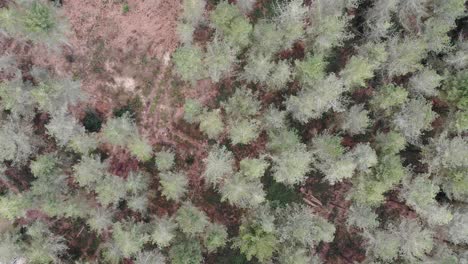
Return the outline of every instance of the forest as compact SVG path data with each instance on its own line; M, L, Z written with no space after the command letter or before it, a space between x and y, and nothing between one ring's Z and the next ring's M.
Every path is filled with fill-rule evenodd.
M0 264L165 264L419 264L468 264L468 4L463 0L58 0L0 0Z

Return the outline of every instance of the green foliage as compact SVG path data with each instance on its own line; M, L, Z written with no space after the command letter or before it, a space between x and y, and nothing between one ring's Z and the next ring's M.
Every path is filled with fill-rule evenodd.
M21 3L18 5L10 5L9 9L3 8L0 11L0 21L2 25L0 29L11 35L16 36L23 37L36 43L43 44L50 48L55 49L60 45L65 43L65 35L68 30L67 24L52 5L45 1L27 1Z
M203 112L203 108L200 102L197 101L192 99L186 99L184 106L184 120L191 124L195 123L200 122L200 118Z
M203 258L200 244L197 240L191 239L192 240L188 239L181 241L171 247L169 251L169 255L172 264L199 264L203 262Z
M122 223L118 222L113 225L112 238L112 242L117 249L119 253L122 257L127 258L134 256L141 250L144 244L148 241L149 237L145 230L144 225L140 223Z
M202 60L203 56L202 52L199 47L193 46L181 46L173 53L172 57L177 72L180 76L182 80L187 81L194 82L203 78L204 72Z
M215 223L208 225L208 226L204 234L204 239L203 237L204 244L208 252L214 252L223 247L226 245L227 236L228 236L226 228L224 225Z
M204 179L208 184L212 184L214 185L218 183L222 178L231 176L234 171L233 169L234 161L232 153L223 146L222 147L218 146L214 146L210 151L207 157L203 160L205 165L205 170L203 174Z
M275 181L289 185L293 185L302 183L305 179L307 172L311 170L312 154L306 150L304 146L300 145L294 149L288 150L282 152L277 156L272 157L274 163L272 168L273 174Z
M46 155L42 155L37 157L35 161L32 161L30 167L31 171L36 178L45 177L47 177L52 174L55 174L59 162L56 157L52 154L48 154Z
M377 133L375 143L376 141L376 148L380 153L385 155L390 154L396 154L402 150L405 149L406 145L406 141L404 137L400 133L393 131L391 131L387 133L383 133L379 132Z
M155 158L155 163L159 171L167 171L173 168L175 163L175 155L172 151L168 150L163 150L161 151L156 153Z
M396 107L403 105L407 101L408 93L406 90L398 86L392 84L388 84L390 85L385 85L379 88L376 95L372 99L370 103L374 109L380 109L385 111L389 113Z
M134 138L129 142L128 147L132 155L138 158L139 160L144 161L151 159L153 151L150 143L146 140L142 138Z
M373 72L374 70L374 66L367 58L357 55L359 56L352 56L348 63L347 63L345 67L340 73L340 75L343 79L346 86L352 88L356 88L366 86L366 80L370 79L374 76Z
M269 166L269 163L263 159L243 158L240 162L240 172L248 178L251 179L258 179L262 177Z
M107 167L107 164L100 161L99 157L91 156L82 156L80 162L73 166L74 174L75 179L80 186L84 187L88 187L92 188L97 182L99 182L104 178Z
M161 218L156 218L154 222L151 224L155 227L154 228L151 234L151 241L159 247L161 248L169 246L171 242L175 238L176 234L177 223L174 220L174 219L166 216Z
M159 174L161 187L161 192L163 196L170 200L179 201L185 194L187 190L188 185L188 181L187 177L184 173L178 172L163 171Z
M242 208L253 208L257 206L262 203L265 199L265 194L261 182L257 179L250 179L246 177L240 173L237 173L232 176L226 179L223 185L221 186L220 191L222 195L221 201L227 200L230 204L235 205Z
M205 228L208 224L208 218L204 212L192 204L188 202L183 204L178 210L176 214L176 220L180 228L183 233L189 236L194 236L203 232Z
M458 108L462 110L468 110L468 71L462 71L448 78L442 87L444 92L443 96L450 102Z
M216 110L205 111L200 117L200 123L199 127L201 131L205 133L210 139L215 139L219 137L220 135L224 130L224 124L222 120L221 114L219 109L214 109Z
M243 16L243 15L237 6L230 4L226 1L221 1L216 7L214 11L210 15L212 25L232 46L238 48L242 48L246 46L250 43L250 36L253 28L246 17Z
M303 85L314 85L318 81L325 77L325 69L326 65L324 59L322 55L313 55L309 53L303 61L295 61L296 70L298 78Z
M254 257L258 259L260 263L265 263L269 261L272 257L278 246L278 240L275 235L275 234L270 231L264 229L261 225L254 223L254 224L244 221L240 227L239 232L239 237L234 242L233 246L240 249L240 252L244 254L249 261Z

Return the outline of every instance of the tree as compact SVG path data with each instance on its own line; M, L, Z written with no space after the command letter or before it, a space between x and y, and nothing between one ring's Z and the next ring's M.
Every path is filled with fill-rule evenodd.
M237 173L229 178L227 178L219 189L222 195L221 201L227 201L231 204L243 208L255 208L265 200L265 194L263 190L263 186L259 179L249 179L240 173Z
M127 258L134 256L142 249L143 245L147 242L149 238L148 234L144 231L144 225L140 223L122 223L118 222L114 224L113 223L112 242L119 251L119 253L122 257Z
M249 262L254 256L258 259L260 263L265 263L269 261L272 257L278 246L278 241L274 233L270 231L265 230L261 225L255 223L251 223L244 221L240 227L239 231L239 235L236 239L233 245L235 248L239 248L240 252L244 254Z
M240 161L240 172L245 176L250 179L258 179L262 177L269 166L269 164L266 160L262 159L245 158Z
M409 81L409 87L410 91L417 95L428 96L434 96L438 95L437 87L442 83L443 77L437 74L437 72L431 69L425 68L424 69L412 76Z
M369 111L365 110L363 105L354 105L349 108L349 110L344 113L342 118L341 129L347 132L351 135L365 133L366 128L370 125L370 120L368 116Z
M191 124L195 123L200 122L200 116L202 115L203 111L203 107L200 102L192 99L187 99L185 100L184 109L184 117L183 117L185 121Z
M225 247L228 234L225 226L221 224L212 223L210 224L209 224L204 234L204 239L203 237L204 244L208 252L214 252L219 248Z
M208 218L205 213L195 206L189 202L182 205L178 210L176 214L176 220L182 232L187 235L191 237L195 236L202 233L208 224Z
M213 41L208 44L206 53L204 58L204 62L207 66L207 73L213 82L218 82L232 71L233 66L237 61L236 55L236 50L230 46L225 41L221 40L217 37Z
M289 49L294 42L302 38L305 32L304 29L304 21L308 12L308 8L304 5L303 0L294 0L289 2L279 3L276 8L276 15L274 19L282 35L283 35L281 41L283 49Z
M229 137L233 145L240 144L247 144L253 141L257 138L260 133L259 128L259 123L254 120L250 120L242 119L238 121L231 121L229 128Z
M205 133L210 139L215 139L219 137L220 135L224 130L224 124L220 113L220 109L214 109L216 110L205 111L200 117L200 123L199 127L201 131Z
M128 147L131 153L140 160L143 161L148 161L152 156L153 151L150 143L145 139L141 137L137 137L139 138L135 138L130 141Z
M336 110L341 110L341 96L345 89L343 82L331 73L327 78L317 83L314 87L303 89L296 95L290 96L285 103L287 109L298 122L305 123L312 119L316 119L321 117L323 113L331 109Z
M372 98L370 103L373 108L377 110L378 109L384 110L384 113L389 114L397 107L401 106L407 101L408 93L404 88L390 84L389 85L385 85L379 88L376 95Z
M468 215L466 212L466 208L461 208L454 212L453 219L447 227L448 233L448 239L454 243L458 245L463 244L468 244L468 237L467 230L466 226L468 225Z
M75 137L79 135L83 135L85 132L85 128L80 124L78 122L74 117L67 113L66 112L66 108L60 111L53 114L51 119L47 125L46 124L47 133L55 138L59 146L65 146Z
M292 70L291 67L287 61L283 60L281 60L275 64L271 70L270 76L269 77L266 81L267 86L269 91L276 91L283 90L285 89L288 82L291 81Z
M232 153L223 146L222 147L215 145L210 151L207 157L203 160L205 165L205 170L203 174L205 181L209 184L216 185L222 178L231 176L234 170L233 169L234 159Z
M316 246L320 241L329 242L334 240L335 227L324 219L311 213L310 209L306 205L290 204L283 208L278 208L275 213L277 221L278 231L278 235L280 242L284 243L291 246L297 246L306 248Z
M161 192L163 196L170 200L179 201L185 194L187 192L188 182L187 176L183 173L179 172L164 171L159 174L161 187Z
M127 145L130 140L138 133L136 126L134 122L128 114L125 114L119 117L110 118L104 126L102 130L102 135L105 141L115 145L123 147Z
M226 1L222 1L217 4L215 9L210 15L212 25L217 31L220 34L234 47L238 48L242 48L246 46L250 43L250 37L252 30L252 26L249 22L247 18L245 18L237 6L230 4Z
M166 258L159 250L155 249L151 251L143 251L138 253L135 258L134 263L137 264L163 264L167 263Z
M170 245L171 241L172 242L176 235L177 223L175 222L173 217L172 217L165 216L160 218L156 218L152 224L154 228L151 234L151 241L155 244L160 248L166 247Z
M202 51L198 47L191 45L189 46L185 45L180 47L173 53L172 57L177 72L182 80L192 82L192 83L203 78L205 74L202 61L203 55Z
M296 60L295 65L298 78L302 85L308 85L308 86L316 84L316 82L324 78L325 76L325 69L326 65L324 59L322 55L313 55L309 53L303 61Z
M176 244L171 247L169 251L169 256L171 260L171 263L176 264L198 264L202 263L203 259L201 248L199 241L192 239L186 239L180 241Z
M366 13L366 24L367 30L366 32L370 39L379 39L388 35L393 31L392 28L393 24L392 20L392 16L398 11L398 0L377 0L373 5Z
M411 142L416 142L423 131L432 129L431 124L436 118L438 115L432 111L432 104L424 99L420 98L416 99L412 99L404 105L399 113L395 116L394 123L397 129L399 129L404 136Z
M73 166L75 180L76 180L80 186L85 187L91 187L98 182L101 181L104 176L107 169L107 164L100 161L99 157L93 156L82 156L80 162Z
M87 224L91 229L99 234L108 229L113 223L113 212L107 209L99 207L89 212L89 217L87 220Z
M182 7L183 11L182 16L182 20L191 24L195 26L203 20L203 16L205 9L206 4L205 0L184 0L182 3Z
M358 204L352 204L349 210L348 216L346 224L351 227L356 227L360 229L365 231L369 231L373 230L379 226L378 216L377 215L372 208L366 205Z
M262 54L263 53L249 52L247 59L247 63L244 67L243 72L241 76L242 79L256 84L259 83L265 83L268 79L270 77L270 73L273 69L275 65L272 60L271 56Z
M257 98L258 95L253 92L249 89L243 87L235 90L234 94L225 102L222 103L222 107L223 107L225 111L227 116L232 120L236 120L238 119L251 117L256 115L259 111L261 107L261 102Z
M29 242L24 250L28 260L32 263L45 263L58 262L61 256L65 254L65 253L68 248L65 242L65 238L57 235L51 232L49 228L42 222L38 221L27 227L26 235L30 238Z
M422 69L421 61L427 53L427 45L422 38L409 37L403 38L394 37L388 41L388 51L389 57L387 63L387 67L388 75L391 77L403 75Z
M311 170L312 154L306 150L305 146L300 145L294 149L285 151L276 156L272 157L274 163L272 168L273 174L275 181L289 185L293 185L302 183L305 179L307 172Z
M0 130L0 161L11 161L15 164L24 164L31 155L35 152L36 148L34 143L35 139L33 135L33 130L31 125L15 120L10 120L3 121Z

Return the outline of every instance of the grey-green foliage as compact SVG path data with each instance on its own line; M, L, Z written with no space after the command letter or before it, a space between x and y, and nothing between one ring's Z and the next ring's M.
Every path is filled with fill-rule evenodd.
M107 230L113 223L113 212L110 210L99 207L89 212L89 217L86 222L89 227L94 231L99 234L105 230Z
M144 244L148 241L149 237L146 231L144 224L140 223L126 222L124 223L118 222L113 225L112 239L112 243L115 250L111 253L117 253L117 256L127 258L134 256L142 249ZM108 256L113 258L116 256Z
M290 96L285 103L287 110L292 113L292 116L298 121L302 123L306 123L311 119L317 119L321 117L323 113L331 109L336 111L342 109L342 93L346 91L342 81L333 74L330 74L327 78L319 82L312 87L305 87L296 95Z
M233 173L234 158L232 153L223 146L214 146L210 151L207 157L203 161L205 165L205 170L203 176L206 182L210 184L216 185L222 178L231 176Z
M228 117L233 120L237 119L250 117L255 115L259 112L261 105L260 101L257 98L258 95L251 90L244 87L235 90L234 94L226 101L222 103L222 105Z
M308 19L310 19L310 25L307 25L306 32L306 39L311 44L306 46L313 48L311 49L316 52L325 54L335 47L343 45L344 40L351 38L353 35L345 30L349 21L353 16L346 10L351 6L346 6L345 2L351 3L352 1L343 1L339 0L337 1L319 1L311 3L311 11L308 15Z
M439 205L435 199L436 195L441 189L424 175L420 175L411 181L406 183L401 193L403 198L409 206L413 208L421 217L427 220L430 225L444 225L450 222L453 216L451 212L445 207Z
M299 184L305 181L306 175L311 169L312 155L306 148L304 145L299 145L293 149L288 150L284 151L279 154L272 157L273 161L273 165L272 170L275 181L288 185L292 185Z
M430 96L436 96L438 93L437 88L440 84L443 79L443 77L437 74L437 72L431 69L426 68L412 76L408 84L410 91L417 95Z
M22 256L23 253L20 247L16 242L17 242L18 238L15 234L11 234L10 232L4 232L0 237L0 262L3 263L14 263L18 258Z
M16 5L11 4L8 8L2 8L0 11L0 33L3 32L17 37L21 37L39 44L43 44L49 48L54 49L58 48L62 44L66 44L66 39L65 35L68 31L67 21L60 15L57 8L47 1L36 0L38 1L24 1Z
M278 231L278 236L280 241L289 245L303 247L307 248L316 246L320 242L330 242L334 240L335 227L325 219L312 213L310 209L306 205L291 204L285 207L277 209L275 213L277 221Z
M21 164L25 163L30 156L34 153L36 149L35 138L33 134L32 126L26 123L16 120L11 120L11 119L2 122L0 129L0 161L11 161L15 164Z
M291 0L293 1L278 3L276 7L276 15L274 18L278 28L282 34L282 38L278 40L282 45L281 47L284 49L290 48L294 42L298 40L303 38L305 32L304 27L304 21L306 17L308 10L307 6L304 4L303 0Z
M135 264L164 264L168 262L166 262L166 258L159 250L155 249L151 251L142 251L137 254L134 261Z
M466 244L468 244L468 216L467 209L465 208L460 208L454 213L453 218L453 220L451 221L447 227L447 232L448 234L447 239L452 242L459 245Z
M345 131L351 135L354 135L364 133L370 124L369 111L365 110L363 105L352 105L348 110L344 112L341 118L342 122L341 123L341 129Z
M52 136L56 139L57 145L62 146L66 146L74 137L85 134L85 129L71 114L70 115L64 107L62 109L53 113L52 117L47 125L46 124L47 133Z
M398 6L399 0L378 0L373 3L373 5L366 13L366 26L367 28L366 33L370 39L379 39L388 35L391 31L393 25L392 16L397 10Z
M195 26L201 22L202 22L206 4L206 0L185 0L183 1L182 2L182 7L183 11L181 16L182 20Z
M204 63L207 67L207 73L213 82L218 82L224 77L229 75L232 70L234 65L237 61L236 54L237 56L237 51L225 42L226 41L220 40L217 36L213 41L208 44L205 55L204 59Z
M376 153L374 149L368 144L363 143L359 143L351 150L350 154L352 158L353 158L356 165L356 169L361 172L367 172L367 171L378 163L378 158Z
M346 224L349 226L356 227L366 231L374 229L378 227L379 223L377 215L372 208L366 205L354 204L349 208L349 212L347 218Z
M107 168L107 164L100 161L99 157L93 156L82 156L80 162L73 166L74 172L74 176L79 185L83 187L92 187L96 183L100 181L104 176Z
M187 190L188 185L188 181L187 177L184 173L180 172L176 172L164 171L159 174L161 187L161 194L167 198L165 199L179 201L185 194Z
M167 171L174 167L175 161L175 155L172 151L168 150L160 150L162 151L157 152L155 156L155 163L159 171Z
M152 224L154 228L151 234L151 241L155 244L160 248L167 247L172 242L176 235L177 224L172 217L165 216L160 218L156 218Z
M389 57L386 65L388 74L391 77L403 75L422 69L423 67L421 63L422 59L426 56L427 52L427 45L422 38L408 37L402 38L394 37L388 41L388 51Z
M14 79L7 81L0 82L0 89L1 105L0 107L4 110L8 110L11 112L11 116L15 118L24 117L25 119L29 119L33 118L34 114L34 110L35 104L32 95L31 91L33 88L30 83L24 83L22 79L22 75L16 74Z
M401 134L397 132L393 131L391 131L387 133L377 132L376 137L375 144L376 142L376 150L385 155L388 154L395 154L399 152L405 148L407 143L405 137Z
M274 91L283 90L285 89L287 84L291 79L292 71L291 67L287 61L286 60L282 60L275 63L275 64L271 70L270 76L269 77L266 81L267 86L269 91Z
M399 22L407 32L414 33L422 29L422 19L429 15L429 0L409 0L407 1L399 1L398 12L398 16Z
M244 67L243 72L241 76L242 79L256 84L259 83L264 83L270 78L270 73L273 69L275 65L272 60L271 56L262 54L263 53L249 52L246 65Z
M413 142L417 142L422 132L432 129L431 124L435 119L438 114L432 111L432 104L426 100L422 98L418 98L411 100L404 105L399 113L395 116L394 123L398 130L406 137L408 141Z
M61 256L63 256L68 248L64 237L52 233L50 229L43 222L37 221L27 228L26 234L30 237L29 243L24 250L25 256L26 254L28 260L32 263L48 263L59 262Z
M217 139L221 134L224 130L224 125L220 111L220 109L216 109L212 110L205 110L203 114L200 115L200 120L199 129L203 132L211 139Z
M102 135L105 141L118 146L126 146L134 136L138 134L136 126L134 122L129 115L124 114L120 117L111 118L107 121L102 130Z
M234 175L226 179L222 185L219 189L222 196L220 201L227 201L231 204L243 208L254 208L260 204L265 201L265 194L263 190L263 186L259 179L251 179L241 173L235 173Z
M191 237L195 236L202 233L209 222L207 216L204 211L203 211L189 202L182 205L178 210L176 214L176 220L182 232L187 235Z
M240 144L247 144L253 141L257 138L260 133L259 124L256 120L251 120L243 119L239 120L231 121L229 127L229 137L233 145Z

